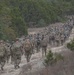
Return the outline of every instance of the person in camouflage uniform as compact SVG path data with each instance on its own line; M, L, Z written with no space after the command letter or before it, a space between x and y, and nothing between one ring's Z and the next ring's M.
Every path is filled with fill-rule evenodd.
M43 57L44 52L46 57L47 45L48 45L47 38L45 36L41 41L42 53L42 57Z
M62 46L65 41L65 38L63 34L60 34L60 38L61 44Z
M5 42L5 47L7 52L6 56L7 62L8 64L11 54L11 50L10 52L11 44L9 42Z
M11 49L11 57L13 60L15 70L16 69L20 67L19 65L21 62L22 51L21 47L22 47L21 43L17 40L16 41L13 45Z
M41 39L40 34L38 32L36 39L36 47L38 53L40 51Z
M44 38L44 35L43 33L41 40L45 39Z
M59 46L60 42L59 34L58 33L55 37L56 46Z
M3 40L1 40L0 43L0 60L1 70L5 70L3 68L5 64L6 60L6 54L7 54L5 46Z
M49 36L49 43L52 47L54 45L55 39L55 34L51 33Z
M31 40L30 39L32 46L32 54L36 53L35 52L35 40L33 36Z
M32 53L32 48L33 50L32 45L32 44L30 40L31 39L26 39L23 45L24 54L26 58L27 62L30 62L30 60Z

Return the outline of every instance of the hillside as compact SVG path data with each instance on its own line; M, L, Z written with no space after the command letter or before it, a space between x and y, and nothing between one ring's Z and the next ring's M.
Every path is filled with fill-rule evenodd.
M74 0L69 0L71 1L67 0L0 0L0 39L2 39L7 40L5 39L13 40L17 37L19 37L23 35L27 35L27 27L40 27L48 25L51 23L57 22L59 21L63 21L61 22L65 21L65 20L64 16L67 15L72 15L74 12Z
M59 61L55 64L46 68L40 69L36 69L35 71L33 70L34 71L30 70L32 71L27 71L26 69L26 65L23 67L21 73L18 75L25 75L23 74L28 75L73 75L74 73L74 61L73 56L74 58L74 53L73 53L69 51L63 51L62 54L64 56L64 60ZM27 67L29 67L28 64Z
M42 56L41 58L41 53L37 54L35 54L34 58L36 58L36 61L31 62L23 66L19 74L20 75L73 75L74 73L74 61L73 56L74 58L74 52L71 52L71 51L67 49L66 44L72 40L74 36L74 27L70 35L70 36L63 46L51 48L52 52L58 52L64 56L64 60L61 60L54 64L54 65L44 68L43 64L42 66L43 60ZM38 55L38 59L37 57Z

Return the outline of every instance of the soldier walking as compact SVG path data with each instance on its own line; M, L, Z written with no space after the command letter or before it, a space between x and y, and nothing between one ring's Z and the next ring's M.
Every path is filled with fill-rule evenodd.
M1 70L4 70L4 68L3 68L5 64L6 60L6 54L7 54L5 46L3 40L1 40L0 43L0 60Z
M21 44L17 39L16 41L13 45L11 49L13 62L14 64L14 68L16 69L20 67L19 65L21 62L22 51L22 47L21 49L22 45Z

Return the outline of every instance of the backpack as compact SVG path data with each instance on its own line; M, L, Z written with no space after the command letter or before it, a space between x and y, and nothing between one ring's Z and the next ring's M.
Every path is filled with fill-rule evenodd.
M28 42L26 41L24 45L24 47L25 51L29 51L31 49L31 45L32 46L30 41Z
M42 46L47 46L47 44L46 40L42 40Z
M31 44L29 40L28 43L26 40L25 45L26 49L28 46L29 48Z
M21 52L20 47L15 47L14 50L14 54L18 55L22 53Z

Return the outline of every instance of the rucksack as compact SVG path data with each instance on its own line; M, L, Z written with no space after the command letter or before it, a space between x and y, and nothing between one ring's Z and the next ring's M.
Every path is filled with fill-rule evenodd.
M27 42L26 40L25 45L26 49L28 47L30 47L31 43L30 41Z
M46 40L42 40L41 46L42 45L43 46L47 46L47 44Z
M24 49L27 51L29 51L31 49L31 45L32 46L30 41L28 42L26 41L24 45Z
M21 52L20 47L15 47L14 50L14 54L21 54Z

